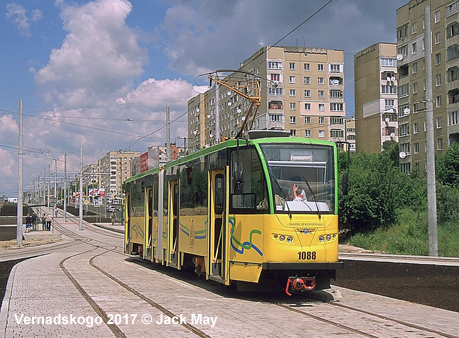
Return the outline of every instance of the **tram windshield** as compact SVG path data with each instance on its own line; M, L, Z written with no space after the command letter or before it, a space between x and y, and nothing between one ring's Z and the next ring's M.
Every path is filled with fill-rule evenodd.
M334 212L335 194L335 180L333 148L331 146L300 144L265 144L261 146L268 167L274 198L276 213L292 212L329 213Z

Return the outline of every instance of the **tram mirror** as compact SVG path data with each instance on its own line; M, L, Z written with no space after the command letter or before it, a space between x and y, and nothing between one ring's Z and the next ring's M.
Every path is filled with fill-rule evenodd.
M349 186L348 182L349 176L348 178L348 173L343 173L342 180L342 191L343 195L347 195L348 193Z

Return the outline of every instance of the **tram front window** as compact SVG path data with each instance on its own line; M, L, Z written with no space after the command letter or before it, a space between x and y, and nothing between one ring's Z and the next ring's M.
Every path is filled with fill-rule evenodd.
M271 178L271 182L274 195L275 209L277 213L290 212L310 212L314 213L319 212L323 213L334 212L335 195L334 182L334 177L333 148L329 146L298 144L266 144L261 146L266 160Z

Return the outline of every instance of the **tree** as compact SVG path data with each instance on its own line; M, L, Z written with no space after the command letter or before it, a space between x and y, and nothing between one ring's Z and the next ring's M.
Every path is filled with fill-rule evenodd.
M459 143L455 142L445 151L444 155L438 158L437 161L436 172L437 170L437 179L442 183L449 186L459 188Z
M402 206L413 204L413 198L419 199L420 197L415 195L415 191L419 186L418 181L414 182L411 178L400 172L398 167L394 162L393 151L385 151L378 154L372 154L358 153L351 156L349 179L349 191L348 195L339 197L340 224L343 228L349 231L351 235L360 232L372 231L380 227L392 225L397 222L397 209ZM340 161L344 158L340 156ZM338 167L343 168L343 164Z

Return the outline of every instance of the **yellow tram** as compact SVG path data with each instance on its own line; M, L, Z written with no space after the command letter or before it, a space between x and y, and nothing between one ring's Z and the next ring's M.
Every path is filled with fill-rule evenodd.
M178 269L192 268L207 279L226 285L235 285L240 289L246 289L251 285L260 290L267 288L273 290L282 288L288 293L330 288L330 281L342 265L338 258L337 152L335 143L306 138L286 137L271 137L272 133L264 131L251 131L248 139L237 139L229 140L132 177L125 182L126 205L125 212L125 253L138 254L141 258Z

